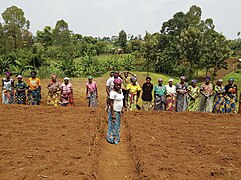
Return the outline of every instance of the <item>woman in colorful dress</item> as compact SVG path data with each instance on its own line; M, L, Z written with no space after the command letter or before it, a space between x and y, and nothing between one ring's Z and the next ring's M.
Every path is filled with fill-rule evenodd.
M213 112L216 113L225 113L225 89L223 85L222 87L223 80L221 79L220 78L217 82L217 83L215 87L214 105L214 107Z
M238 89L236 84L234 84L234 79L232 78L231 77L228 81L229 84L225 86L225 90L226 94L225 93L226 103L226 113L237 113L237 108L236 106L238 94Z
M65 76L64 81L61 85L61 102L62 106L74 106L73 91L73 87L71 83L70 84L69 79L70 78L66 77Z
M142 89L142 108L147 111L150 110L151 110L152 106L152 101L153 97L152 99L153 84L151 82L151 77L146 77L146 82L143 84Z
M180 82L176 85L176 90L177 94L176 101L176 111L179 112L185 112L187 110L188 106L188 92L187 87L188 89L188 84L185 82L186 78L185 76L181 76L180 78Z
M188 86L188 111L194 112L198 111L199 100L200 94L200 89L197 85L197 80L192 80L191 83L192 84Z
M166 110L169 111L175 111L176 101L176 87L177 86L173 85L173 79L169 79L168 83L170 84L166 85Z
M26 91L28 87L26 83L23 81L23 77L20 75L17 76L18 81L15 86L15 100L17 104L22 104L26 105Z
M158 81L158 85L154 87L154 110L159 111L165 111L166 109L166 99L165 95L166 91L166 86L163 85L163 79L159 78Z
M110 107L108 111L108 127L107 136L106 138L109 143L114 144L118 144L120 140L120 130L121 118L122 114L123 102L124 96L122 92L121 87L122 80L118 79L115 79L114 82L114 86L113 90L110 91L110 99L109 104L110 102Z
M5 104L10 104L14 103L14 81L11 77L11 72L7 72L5 73L6 77L7 78L2 79L2 103Z
M136 77L132 77L131 80L131 85L130 83L127 87L128 93L128 109L129 111L133 111L137 110L138 105L137 105L139 97L140 97L141 88L137 83L137 79Z
M86 84L86 98L87 98L89 102L88 103L88 107L97 107L98 105L98 101L97 103L98 95L97 84L94 80L93 82L93 77L91 76L88 77L88 82Z
M31 71L31 78L29 78L28 83L28 104L31 105L40 105L41 95L41 86L40 79L36 77L37 73L36 71Z
M213 98L212 100L213 92L213 84L209 81L212 79L208 76L205 81L201 86L200 90L201 96L199 111L204 112L210 112L208 113L212 112Z
M61 82L57 81L57 76L58 75L54 74L53 73L52 78L48 84L48 90L47 105L50 106L58 106L60 98L60 83Z

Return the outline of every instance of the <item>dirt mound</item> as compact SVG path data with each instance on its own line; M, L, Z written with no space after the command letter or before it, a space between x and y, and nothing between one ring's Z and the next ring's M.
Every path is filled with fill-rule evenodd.
M222 69L218 70L217 74L216 79L220 79L222 78L227 74L232 72L236 70L237 67L239 62L237 58L230 58L226 61L228 64L228 65L227 69Z
M222 115L199 113L184 113L154 112L137 112L135 113L129 113L125 116L128 119L129 129L131 136L131 144L132 154L135 160L136 167L141 178L146 179L232 179L239 179L241 176L241 133L240 129L241 125L241 115Z

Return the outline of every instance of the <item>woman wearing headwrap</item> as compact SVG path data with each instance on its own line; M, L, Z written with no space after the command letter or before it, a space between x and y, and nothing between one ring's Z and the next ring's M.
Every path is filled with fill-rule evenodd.
M173 85L173 79L169 79L168 83L170 84L166 85L166 110L169 111L175 111L176 101L176 87L177 86Z
M197 85L197 80L192 80L191 83L192 84L188 86L188 111L196 112L198 109L199 101L200 93L200 89Z
M97 99L98 97L97 83L94 80L93 82L93 77L91 76L88 77L88 82L86 84L86 97L89 101L88 103L88 107L97 107L98 105Z
M200 106L199 109L201 112L212 112L212 106L213 102L212 98L213 94L213 84L209 81L212 79L208 76L205 81L201 86L200 90L201 94Z
M5 104L10 104L14 103L14 81L11 77L11 72L7 72L5 73L6 77L7 78L2 79L2 103Z
M180 78L180 82L176 85L176 90L177 94L176 101L176 111L179 112L185 112L187 110L188 106L188 89L187 91L188 84L185 82L186 78L185 76L181 76Z
M142 108L147 111L150 110L151 110L152 106L152 98L153 84L151 82L151 77L146 77L146 82L143 84L142 89Z
M20 75L17 76L18 81L15 86L15 100L17 104L22 104L26 105L26 91L28 87L26 83L23 81L23 77Z
M122 80L121 80L117 78L114 81L114 87L110 92L110 97L109 95L110 100L109 102L110 107L108 110L108 127L107 136L106 138L109 143L114 144L118 144L120 140L120 128L122 112L124 95L123 94L121 88Z
M49 83L48 86L48 90L47 105L50 106L58 106L60 98L60 84L58 80L57 82L57 76L58 75L54 74L53 73L52 78Z
M166 100L165 98L166 88L163 84L163 79L159 78L161 79L158 79L158 85L154 87L154 110L159 111L161 110L162 111L166 110Z
M31 78L29 78L28 83L28 104L31 105L40 105L41 95L41 86L40 79L36 77L37 73L36 71L31 71Z
M64 106L74 106L73 91L73 87L71 83L70 84L69 79L70 78L66 77L65 76L64 81L61 85L61 105Z
M238 94L238 89L236 84L234 84L234 79L232 78L231 77L228 81L229 84L225 86L225 90L226 92L225 96L226 100L226 113L237 113L237 108L236 106Z
M127 85L128 95L128 110L133 111L137 110L137 104L140 94L141 88L137 83L137 79L136 77L132 77L131 80L131 84Z
M223 85L222 87L223 80L221 79L220 78L217 82L217 83L215 87L214 105L213 112L216 113L225 113L225 89Z

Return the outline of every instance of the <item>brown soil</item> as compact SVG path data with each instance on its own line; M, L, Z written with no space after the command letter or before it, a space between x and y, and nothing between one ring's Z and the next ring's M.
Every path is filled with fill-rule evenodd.
M69 108L44 106L47 94L46 87L47 81L43 80L42 104L38 107L11 105L0 105L0 179L6 180L31 179L98 179L104 180L113 179L239 179L241 175L241 115L225 115L194 113L145 112L126 112L122 121L121 142L117 145L111 145L106 142L105 138L107 125L106 121L107 115L104 110L105 104L105 78L97 78L100 94L100 107L96 109L86 108L85 93L85 79L73 79L74 93L77 107ZM144 78L140 78L142 83Z
M227 74L232 72L236 70L237 66L239 63L238 59L236 58L230 58L226 61L228 64L228 65L227 69L220 69L217 73L216 79L220 79L222 78Z

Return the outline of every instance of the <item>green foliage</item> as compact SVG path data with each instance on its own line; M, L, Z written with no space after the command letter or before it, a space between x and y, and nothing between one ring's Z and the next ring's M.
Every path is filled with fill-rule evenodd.
M118 43L121 48L122 48L124 52L126 52L127 42L127 35L125 31L123 30L122 29L119 33Z

